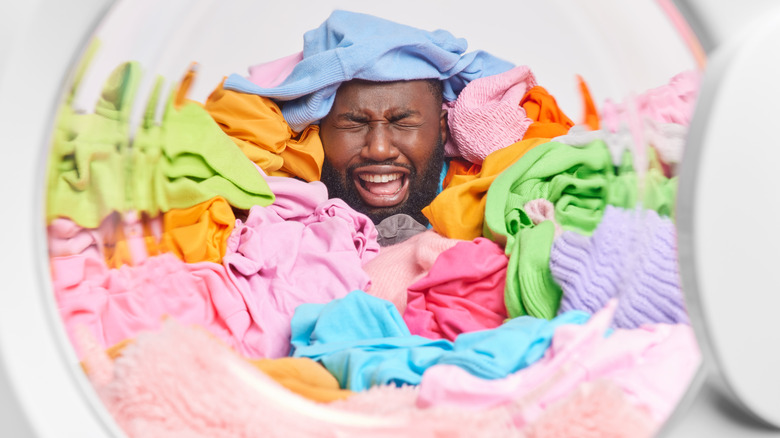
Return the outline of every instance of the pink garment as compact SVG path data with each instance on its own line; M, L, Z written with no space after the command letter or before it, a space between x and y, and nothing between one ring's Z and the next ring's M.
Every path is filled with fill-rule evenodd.
M106 348L136 336L139 332L157 328L166 316L188 324L199 324L231 346L246 354L254 353L254 345L263 334L262 328L258 326L247 327L242 323L248 319L246 299L230 280L223 265L209 262L186 263L169 253L151 257L136 266L124 265L118 269L108 269L102 255L84 254L51 258L52 280L59 311L71 340L75 341L75 331L78 326L85 327L102 347Z
M486 238L478 237L473 241L459 242L453 247L441 253L426 276L411 285L408 290L408 303L403 317L411 333L431 339L446 339L454 341L458 334L498 327L507 317L504 299L504 291L508 259L501 247Z
M539 198L527 202L523 207L523 209L535 225L545 221L549 221L553 222L555 228L554 237L556 238L560 236L563 231L559 224L555 220L555 207L550 200L543 198Z
M648 412L653 420L659 424L666 420L687 388L700 363L700 354L691 327L683 324L673 325L661 324L647 325L637 329L617 329L605 338L617 302L613 299L585 325L568 325L559 327L555 333L550 347L540 361L503 379L491 380L480 379L455 366L441 365L429 368L423 376L418 401L419 407L444 406L478 409L508 404L514 407L512 413L516 426L522 427L538 419L548 406L562 399L582 383L602 379L610 381L620 387L630 403Z
M99 227L95 229L85 229L70 219L66 218L55 218L49 225L47 230L49 253L50 257L57 257L82 254L88 252L100 256L105 256L105 242L116 240L120 227L122 227L123 242L128 246L133 265L137 265L148 258L148 254L144 235L143 224L135 211L128 211L120 219L118 214L111 215L102 221ZM161 222L158 217L150 222Z
M392 302L402 315L407 307L407 291L408 287L424 276L431 268L439 255L462 240L451 239L440 235L431 229L418 234L403 242L383 248L377 257L364 265L364 269L371 279L370 287L363 290L369 294Z
M339 199L328 199L324 185L319 181L308 183L285 177L265 177L277 200L268 207L256 206L251 208L245 222L239 219L228 241L223 263L227 268L230 278L246 301L248 313L242 316L240 324L247 330L257 325L265 335L257 337L251 344L252 350L246 354L251 357L282 357L289 353L290 321L297 306L303 303L326 303L357 289L364 290L371 279L361 266L379 253L376 228L367 216L356 212Z
M283 57L276 60L249 67L249 75L248 79L255 84L261 87L268 88L273 88L280 84L289 76L296 64L303 59L303 52L299 52L294 54Z
M548 407L538 419L523 429L525 438L647 438L653 437L659 425L654 422L645 411L638 408L627 402L624 394L620 388L608 381L584 382L564 399Z
M621 129L621 125L632 126L632 119L644 120L649 119L659 123L674 123L689 126L698 94L701 73L694 70L679 73L671 78L668 84L647 91L621 103L617 103L610 100L605 101L600 114L601 121L608 130L615 132Z
M481 164L489 153L520 141L533 120L529 118L520 103L527 91L537 85L535 77L528 66L518 66L506 72L473 80L459 94L457 100L448 104L448 124L453 141L462 157L475 164Z
M241 357L203 331L168 320L158 331L140 333L114 362L108 357L101 346L82 333L79 339L80 348L86 352L84 362L88 376L101 400L121 429L131 438L159 437L186 438L323 437L385 437L412 436L424 438L489 436L501 438L520 437L520 431L513 428L507 410L501 407L478 412L456 409L419 409L414 406L415 388L378 387L347 399L327 404L316 403L289 391L249 364Z

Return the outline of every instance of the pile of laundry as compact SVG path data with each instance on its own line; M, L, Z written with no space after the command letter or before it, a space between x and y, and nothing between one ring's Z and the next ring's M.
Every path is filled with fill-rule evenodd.
M166 98L159 79L138 127L131 127L130 117L142 72L139 63L125 62L107 80L93 113L77 112L66 99L59 114L48 167L47 219L52 282L60 315L80 360L101 399L128 436L248 437L257 436L399 436L652 436L668 417L698 369L701 359L688 319L679 279L674 220L677 169L698 85L697 72L681 72L665 84L620 103L606 101L598 111L582 78L583 122L573 123L526 65L466 80L446 105L450 132L439 194L423 211L431 226L400 214L375 224L339 199L331 199L319 179L324 155L316 124L289 125L279 101L239 89L239 78L229 77L202 104L186 98L196 72L194 66ZM245 80L259 87L278 85L305 57L299 54L253 67Z

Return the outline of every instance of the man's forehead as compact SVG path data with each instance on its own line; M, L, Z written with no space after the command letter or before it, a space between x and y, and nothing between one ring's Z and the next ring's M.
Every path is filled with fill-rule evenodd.
M433 104L440 105L434 101L434 95L430 90L427 81L423 80L383 82L376 82L361 80L353 80L343 83L338 89L331 113L344 114L344 113L365 111L368 107L385 111L418 112L420 107Z

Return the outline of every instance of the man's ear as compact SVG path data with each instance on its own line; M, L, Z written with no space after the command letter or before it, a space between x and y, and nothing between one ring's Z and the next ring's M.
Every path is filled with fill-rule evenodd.
M440 133L442 141L442 145L446 143L448 139L448 124L447 119L448 113L446 109L442 108L440 116Z

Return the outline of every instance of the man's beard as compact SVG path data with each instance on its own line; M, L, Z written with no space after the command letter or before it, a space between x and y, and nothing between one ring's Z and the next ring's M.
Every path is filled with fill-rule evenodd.
M428 221L422 213L422 209L431 203L437 194L444 157L443 140L439 137L433 153L428 162L427 168L420 174L416 168L409 166L403 166L410 170L408 190L408 196L405 201L397 205L389 207L374 207L366 204L358 192L353 182L352 171L365 163L351 166L347 169L346 174L342 175L332 167L326 158L323 164L321 180L327 187L330 198L340 198L357 211L366 215L376 224L390 216L401 213L407 214L422 224L427 225ZM390 161L370 164L380 164L399 165Z

